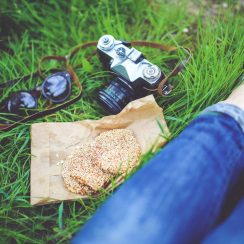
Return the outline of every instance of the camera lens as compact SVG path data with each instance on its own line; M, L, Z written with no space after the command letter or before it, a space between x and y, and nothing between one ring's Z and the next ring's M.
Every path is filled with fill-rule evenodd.
M113 80L110 83L105 89L99 91L98 96L98 101L105 110L110 114L116 114L120 112L129 102L135 99L135 96L133 88L128 84L117 77Z

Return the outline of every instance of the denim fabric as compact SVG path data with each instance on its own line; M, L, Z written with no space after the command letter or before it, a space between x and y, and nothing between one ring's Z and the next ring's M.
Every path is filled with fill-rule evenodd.
M229 190L239 178L244 169L244 162L239 160L244 151L244 135L239 124L230 116L223 114L202 114L192 122L177 138L172 141L151 160L120 187L105 203L85 225L72 241L72 243L93 244L103 243L110 244L142 244L146 243L153 244L184 244L197 243L212 230L218 220L225 200Z
M217 112L229 115L230 116L234 119L235 119L238 124L239 124L242 129L243 133L244 131L244 110L240 109L238 106L231 104L221 102L216 104L215 104L205 109L202 113Z
M229 218L222 224L211 233L202 243L205 244L243 244L244 242L244 197L239 203L238 205Z

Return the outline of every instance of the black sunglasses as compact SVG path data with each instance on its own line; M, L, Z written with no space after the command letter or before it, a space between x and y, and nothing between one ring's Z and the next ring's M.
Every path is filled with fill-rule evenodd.
M61 71L63 72L58 72L51 75L46 78L40 86L30 91L18 91L11 94L6 100L4 106L2 110L10 113L19 114L19 115L23 113L23 110L29 109L33 109L37 108L38 104L38 98L41 96L55 104L62 103L67 100L70 96L71 92L71 84L72 79L70 74L66 71Z
M97 42L89 42L76 46L67 56L45 56L39 61L37 71L16 79L7 81L0 83L0 95L3 93L4 89L8 88L19 82L25 81L25 82L31 78L36 77L43 78L43 82L40 86L28 91L18 91L13 93L4 101L0 105L0 131L8 131L25 122L51 114L67 107L80 99L82 95L82 86L77 75L69 62L79 50L84 50L90 47L96 47ZM47 70L42 68L42 63L48 60L54 60L65 63L66 71L63 71L59 69L51 69ZM38 97L42 97L54 104L56 106L49 106L41 111L37 111L38 101ZM72 83L76 84L73 98L69 99L71 95ZM45 78L44 73L51 73L53 74ZM94 52L90 57L94 56L95 50Z

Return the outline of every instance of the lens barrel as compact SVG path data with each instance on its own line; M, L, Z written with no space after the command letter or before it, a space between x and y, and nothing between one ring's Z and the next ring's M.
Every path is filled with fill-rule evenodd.
M110 114L118 114L129 102L134 100L135 98L135 94L133 88L126 82L125 82L118 77L112 80L111 80L109 85L105 88L99 91L98 96L98 101L100 104L105 110L107 112Z

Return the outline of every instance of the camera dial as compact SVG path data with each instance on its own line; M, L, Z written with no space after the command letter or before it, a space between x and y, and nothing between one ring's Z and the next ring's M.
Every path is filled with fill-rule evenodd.
M119 57L124 58L126 54L125 48L121 47L117 49L116 52L116 53Z
M149 65L145 67L143 71L143 75L146 80L150 82L154 82L159 80L157 79L159 79L161 75L161 70L157 67L159 66L153 65Z
M101 37L98 42L98 46L102 49L106 51L110 50L114 47L114 43L115 41L113 36L109 35L105 35Z

